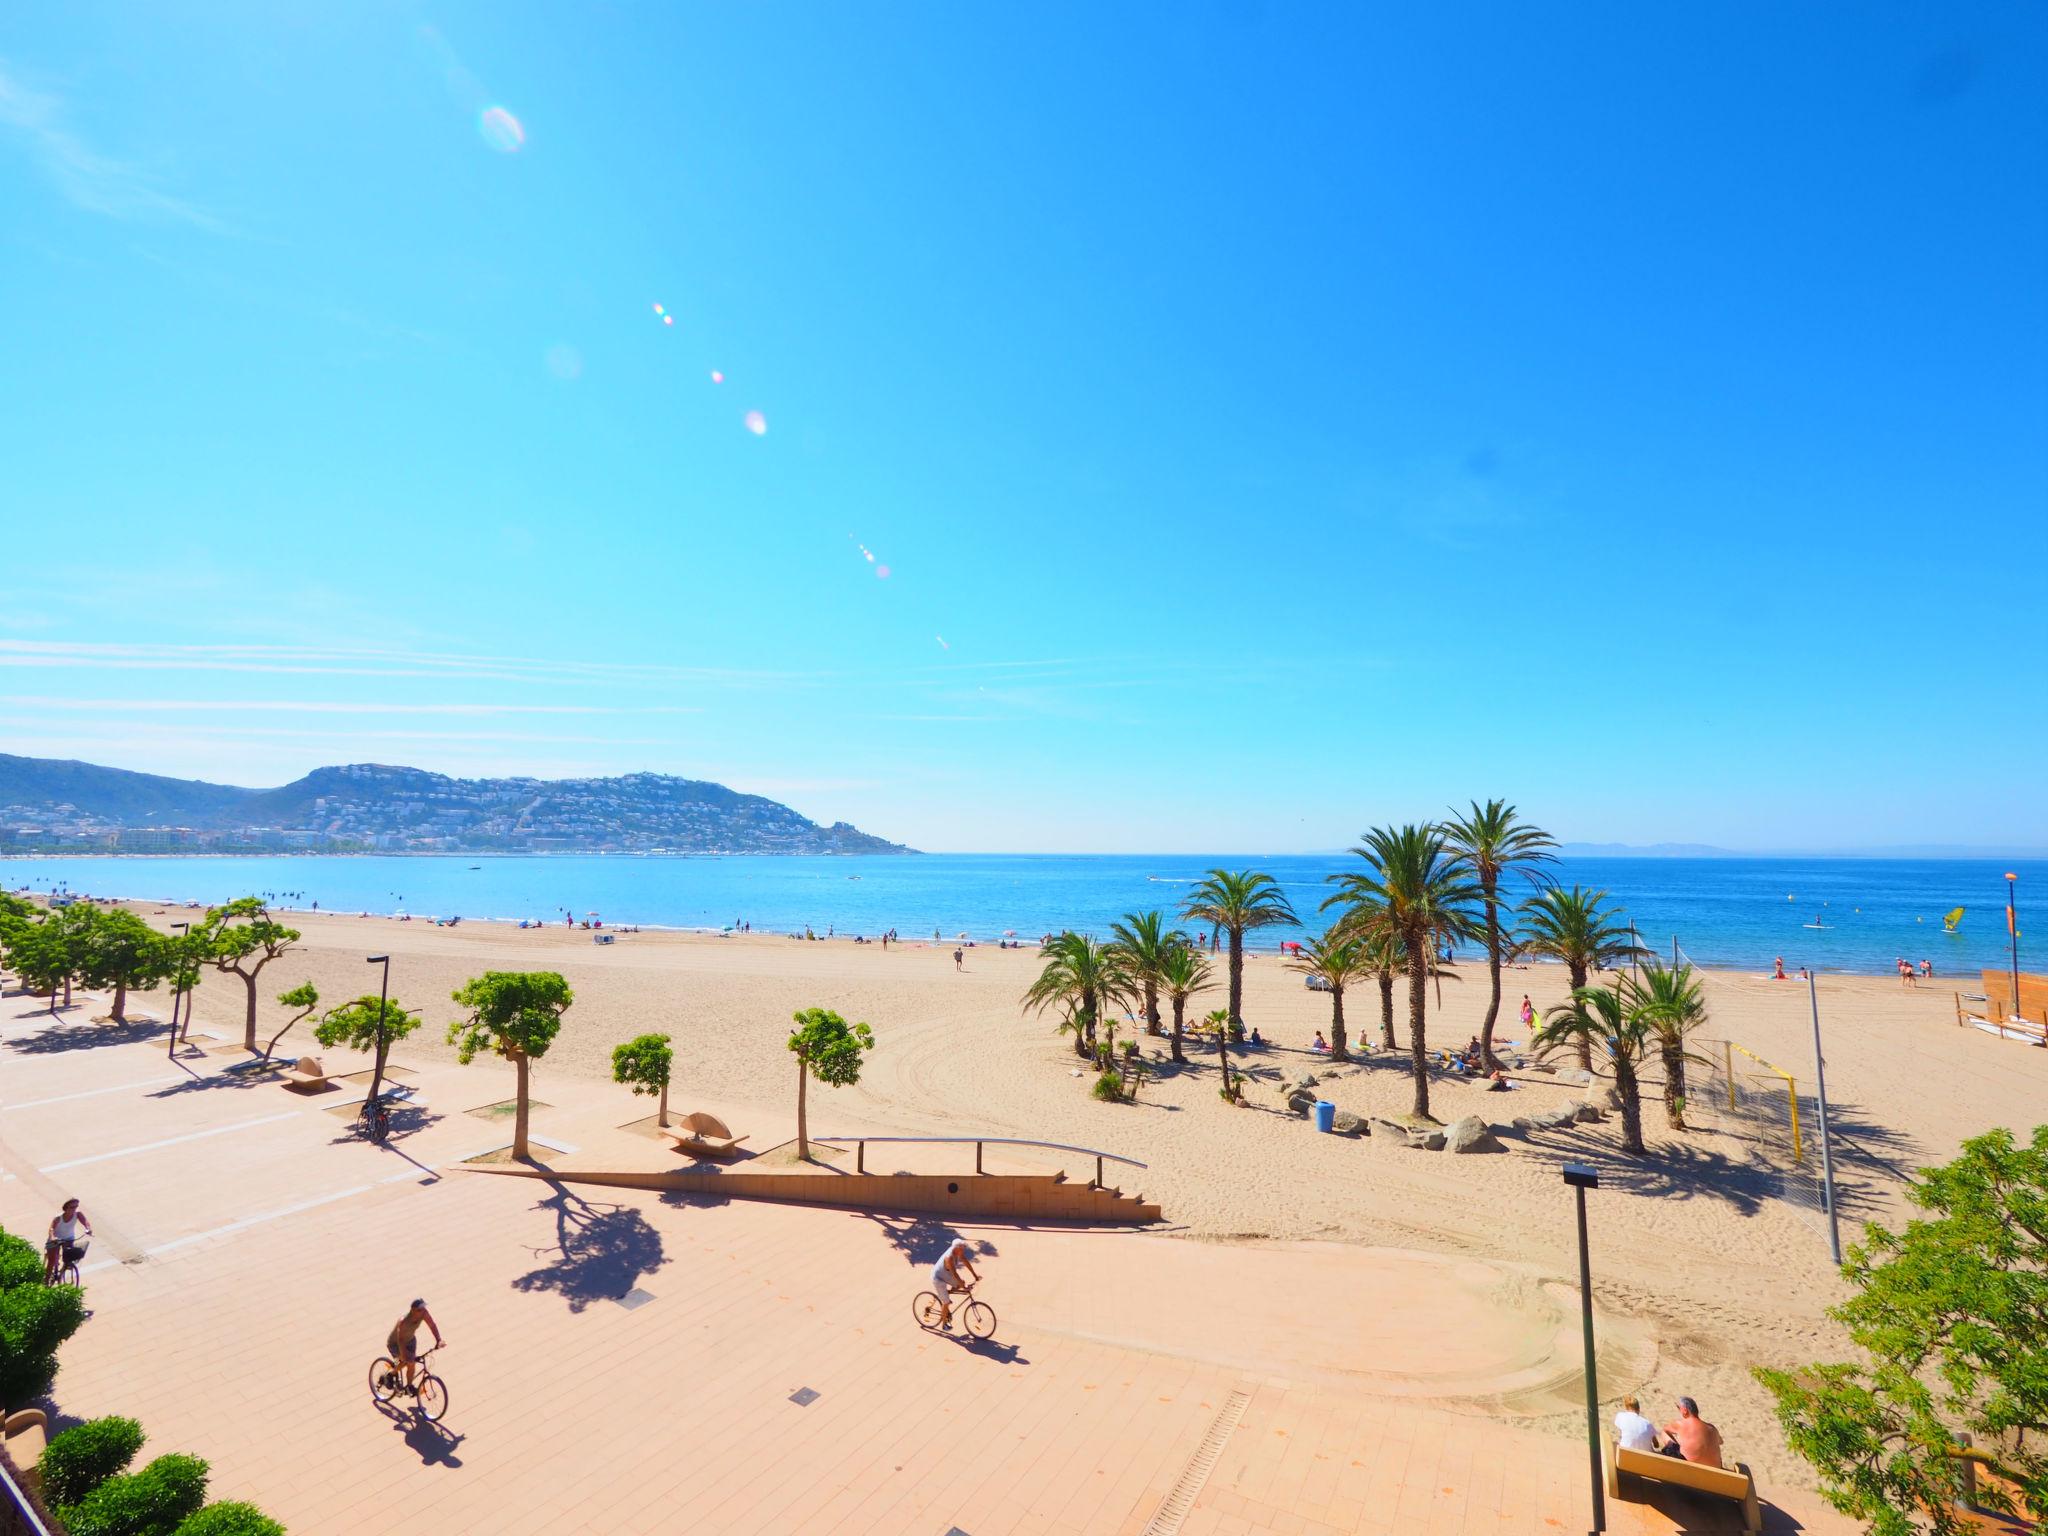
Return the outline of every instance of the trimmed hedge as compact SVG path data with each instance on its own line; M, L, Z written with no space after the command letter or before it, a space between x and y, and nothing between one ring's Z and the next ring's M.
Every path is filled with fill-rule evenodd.
M121 1417L104 1417L73 1426L57 1434L49 1442L37 1464L45 1498L53 1505L77 1504L109 1478L125 1470L144 1442L145 1434L137 1421Z
M47 1392L57 1373L56 1350L81 1326L84 1319L83 1293L71 1286L48 1287L41 1283L41 1263L38 1255L33 1281L0 1287L0 1403L18 1408ZM0 1268L9 1273L18 1272L18 1265L0 1255Z
M209 1470L207 1461L190 1455L170 1454L155 1458L139 1472L113 1476L78 1503L61 1509L58 1515L73 1536L174 1536L179 1526L203 1507Z
M176 1526L174 1536L286 1536L285 1527L246 1502L231 1501L209 1505Z
M0 1229L0 1292L22 1284L40 1284L44 1273L44 1261L42 1253L37 1247L24 1239Z

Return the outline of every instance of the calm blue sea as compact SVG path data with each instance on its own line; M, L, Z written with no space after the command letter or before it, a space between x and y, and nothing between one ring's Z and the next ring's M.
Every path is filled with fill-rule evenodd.
M281 905L335 911L558 921L596 911L607 923L714 929L742 920L765 932L876 933L892 926L907 938L965 934L985 943L1012 931L1028 940L1059 927L1099 931L1127 910L1176 906L1191 883L1216 862L1272 872L1310 924L1332 873L1355 865L1351 856L1197 857L932 854L912 857L652 857L577 855L518 857L327 856L38 858L0 860L0 880L13 889L212 903L255 892ZM1609 891L1650 946L1668 953L1673 937L1700 964L1764 970L1780 955L1790 968L1884 973L1901 955L1948 975L2007 964L2004 872L2020 875L2021 961L2029 964L2028 915L2048 899L2048 861L1578 858L1560 862L1555 876ZM1956 935L1943 933L1941 916L1959 905L1967 911ZM1269 929L1261 948L1290 935Z

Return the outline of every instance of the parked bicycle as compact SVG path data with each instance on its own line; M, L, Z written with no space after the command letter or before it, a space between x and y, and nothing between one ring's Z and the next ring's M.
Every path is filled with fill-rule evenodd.
M952 1317L958 1318L965 1333L975 1339L986 1340L993 1335L997 1320L992 1306L974 1298L974 1285L970 1284L954 1300L951 1310ZM922 1291L913 1300L913 1315L919 1326L928 1330L951 1332L946 1303L934 1291Z
M381 1356L373 1361L369 1374L369 1387L374 1400L381 1405L401 1395L414 1397L419 1415L428 1422L439 1422L448 1408L448 1391L442 1379L426 1369L426 1360L441 1347L437 1345L414 1358L415 1375L410 1387L405 1383L401 1367L389 1357Z
M359 1113L359 1122L365 1135L374 1142L381 1144L387 1140L391 1127L391 1113L389 1101L380 1095L366 1099Z

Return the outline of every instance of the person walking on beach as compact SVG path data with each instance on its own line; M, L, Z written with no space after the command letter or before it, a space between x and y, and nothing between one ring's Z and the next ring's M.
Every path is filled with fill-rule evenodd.
M1526 993L1521 1001L1519 1015L1522 1027L1526 1030L1533 1028L1535 1021L1535 1012L1530 998Z
M953 957L957 971L964 971L963 958L963 952L961 948L957 946L953 950Z

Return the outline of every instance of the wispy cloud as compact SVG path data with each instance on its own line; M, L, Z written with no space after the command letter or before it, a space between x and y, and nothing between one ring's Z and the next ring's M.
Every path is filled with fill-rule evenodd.
M91 713L153 712L261 712L366 715L482 716L505 715L653 715L701 713L695 706L665 705L621 707L611 706L478 703L409 703L288 700L245 700L99 699L75 697L0 695L0 705Z
M178 222L219 232L225 226L203 209L162 189L142 167L96 152L65 124L65 105L59 97L30 90L11 75L4 60L0 60L0 128L23 146L30 159L66 200L79 208L113 218Z

